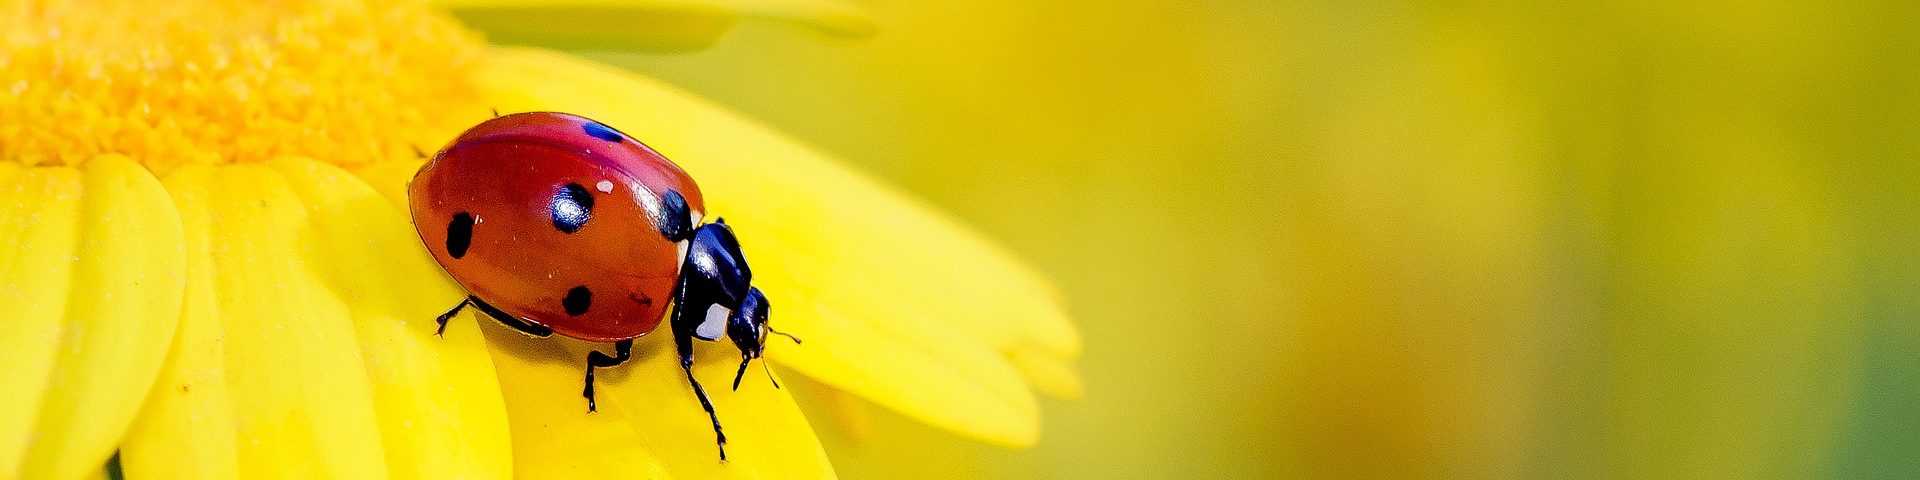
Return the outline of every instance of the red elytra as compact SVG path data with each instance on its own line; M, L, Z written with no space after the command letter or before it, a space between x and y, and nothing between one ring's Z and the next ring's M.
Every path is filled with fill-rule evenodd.
M500 310L569 337L604 343L633 338L655 331L663 319L682 264L683 247L661 235L668 195L679 195L697 226L704 207L699 187L682 169L643 143L591 119L565 113L537 112L506 115L485 121L454 139L417 173L408 189L415 226L431 254L453 279L473 295Z

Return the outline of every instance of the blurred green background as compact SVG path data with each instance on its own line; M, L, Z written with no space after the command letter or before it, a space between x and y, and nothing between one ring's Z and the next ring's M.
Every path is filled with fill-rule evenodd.
M1047 401L1042 445L1015 453L972 444L885 413L866 421L814 420L847 478L939 476L1078 478L1200 477L1711 478L1920 478L1920 217L1920 37L1916 2L1688 3L1387 2L864 0L879 29L873 37L842 37L780 22L743 22L709 48L689 53L581 53L665 79L732 107L913 191L1000 239L1058 280L1087 338L1085 400Z

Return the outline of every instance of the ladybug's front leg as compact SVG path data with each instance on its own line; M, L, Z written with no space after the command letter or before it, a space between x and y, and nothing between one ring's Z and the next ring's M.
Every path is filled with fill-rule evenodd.
M693 361L691 340L690 336L680 334L676 332L676 348L683 371L702 407L709 416L715 434L720 458L723 462L727 459L725 449L726 439L714 408L702 385L694 376L691 371Z
M699 301L710 297L704 294L706 289L696 285L690 285L691 280L688 275L683 274L681 280L674 293L676 299L670 323L678 358L686 378L705 412L708 414L715 433L720 458L723 462L727 459L725 449L726 439L714 408L704 389L691 371L693 360L693 334L700 320L687 317L688 311L698 307L713 305L708 301ZM694 300L690 307L689 300Z
M692 373L693 355L692 339L714 341L726 333L728 315L742 308L742 299L749 295L751 274L730 229L721 222L698 227L689 242L687 255L682 264L679 280L673 293L674 307L671 317L671 327L682 368L701 405L712 421L722 461L726 459L724 447L726 440L713 406L704 389Z

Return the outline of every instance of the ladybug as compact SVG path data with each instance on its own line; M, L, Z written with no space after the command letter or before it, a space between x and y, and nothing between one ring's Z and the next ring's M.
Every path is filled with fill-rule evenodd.
M722 220L701 224L705 211L700 187L681 168L645 144L603 123L567 113L535 112L496 116L465 131L425 163L409 184L410 211L419 236L437 263L470 295L437 318L436 336L444 333L448 320L469 305L521 333L543 338L556 334L587 341L613 343L612 356L595 350L587 354L583 394L589 412L595 411L594 371L628 362L634 341L668 320L680 364L697 399L711 419L723 461L726 438L705 390L692 373L692 340L716 341L724 334L743 354L733 385L737 389L750 361L762 357L768 333L781 334L768 326L769 301L751 282L752 273L730 227Z

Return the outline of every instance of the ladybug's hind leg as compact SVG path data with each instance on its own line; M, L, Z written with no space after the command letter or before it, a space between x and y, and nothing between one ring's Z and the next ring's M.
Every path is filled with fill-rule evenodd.
M614 345L615 355L610 357L596 350L588 353L583 394L587 401L589 412L597 411L594 387L595 378L594 373L595 368L603 368L617 366L627 362L631 357L633 339L617 341Z
M519 332L535 337L544 338L551 336L553 332L550 328L529 322L502 311L475 296L469 296L462 304L470 304L500 323ZM446 320L459 310L459 305L439 319L441 329L444 330Z

